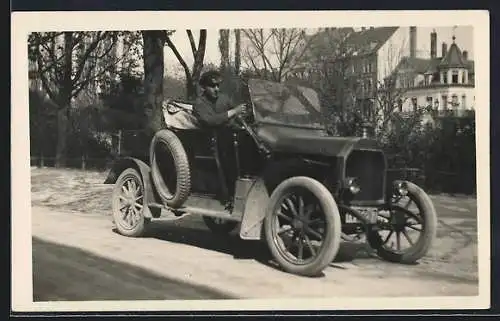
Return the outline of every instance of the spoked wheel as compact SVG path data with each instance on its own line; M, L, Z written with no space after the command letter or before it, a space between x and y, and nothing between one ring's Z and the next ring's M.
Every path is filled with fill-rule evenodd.
M228 234L234 230L238 224L238 222L224 219L206 216L203 216L203 219L207 227L213 232L220 235L224 235Z
M331 194L320 182L308 177L293 177L284 181L273 191L264 223L266 241L275 260L286 272L307 276L316 276L333 261L339 249L341 233L341 220L337 206Z
M126 236L137 237L144 234L146 226L150 220L144 217L144 187L140 174L134 168L129 168L122 172L115 185L113 192L113 199L112 203L113 217L116 227L119 233Z
M371 247L375 249L380 257L388 261L409 264L414 263L422 257L426 255L436 235L437 221L437 215L431 200L423 190L411 182L407 182L408 186L408 194L405 196L393 196L391 202L390 210L385 212L380 212L379 216L378 231L370 231L368 235L368 241Z

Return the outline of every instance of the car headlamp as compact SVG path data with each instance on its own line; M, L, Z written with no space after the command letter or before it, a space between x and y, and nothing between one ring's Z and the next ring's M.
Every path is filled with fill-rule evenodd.
M394 186L395 193L400 196L406 196L408 193L408 186L407 182L403 181L398 181L400 182L396 182Z
M352 177L348 177L347 179L346 177L344 184L345 188L349 190L352 194L356 194L360 192L361 189L359 183L357 179Z

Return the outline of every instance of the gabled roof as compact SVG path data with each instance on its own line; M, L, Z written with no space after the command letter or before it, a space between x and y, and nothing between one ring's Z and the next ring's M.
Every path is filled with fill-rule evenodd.
M444 56L440 63L438 67L446 67L452 68L454 67L465 68L468 66L467 65L464 61L461 50L459 48L454 41L456 39L454 38L453 37L453 42L445 57Z
M427 74L431 74L435 73L438 69L438 67L440 64L442 60L442 58L440 57L438 58L432 58L427 60L428 62L428 64L425 73Z
M375 28L370 28L360 31L352 33L346 40L347 45L363 54L372 53L378 51L389 39L393 34L397 31L398 27L377 27Z
M469 73L474 73L474 60L464 60L462 53L458 46L454 42L444 57L439 57L428 59L408 57L404 57L401 61L396 68L397 71L403 68L410 68L414 71L419 74L432 74L444 68L467 68L469 71Z
M424 73L428 70L430 63L429 64L429 59L418 58L412 57L406 57L403 59L407 60L407 64L411 66L417 73Z
M355 31L353 28L327 28L311 35L305 37L308 44L308 49L306 55L317 57L321 56L328 57L336 54L336 50L340 49L333 44L343 42L348 35Z

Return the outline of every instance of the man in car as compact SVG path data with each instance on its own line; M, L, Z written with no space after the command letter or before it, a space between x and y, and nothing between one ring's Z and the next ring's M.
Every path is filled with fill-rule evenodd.
M240 104L234 107L232 101L228 96L219 93L220 89L220 84L222 80L221 74L218 71L212 70L204 73L200 78L201 95L196 100L193 106L193 111L195 115L203 125L211 127L219 126L228 124L230 120L239 115L244 113L246 108L244 104Z
M202 126L212 129L217 139L218 153L220 157L222 172L220 172L221 179L226 182L226 186L221 188L225 191L221 191L223 197L227 197L234 192L234 181L236 177L235 166L234 149L231 132L231 120L240 115L244 115L246 108L245 104L234 105L228 96L220 93L220 84L222 81L222 76L218 71L212 70L204 73L200 78L201 95L198 96L193 106L193 113L198 119Z

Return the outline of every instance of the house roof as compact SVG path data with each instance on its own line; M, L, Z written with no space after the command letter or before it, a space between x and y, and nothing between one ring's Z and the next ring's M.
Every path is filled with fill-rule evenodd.
M345 37L354 32L354 28L327 28L307 37L307 41L309 45L306 54L307 55L314 58L321 57L329 57L336 54L337 49L341 49L337 46L335 46L336 43L340 43L344 41Z
M445 57L444 56L440 63L438 67L456 67L465 68L468 66L467 65L464 61L461 50L459 48L455 42L455 37L453 37L453 42Z
M404 57L396 69L396 70L400 70L402 68L410 68L417 73L422 74L431 74L436 72L441 69L446 68L452 68L456 67L463 68L467 68L471 74L474 72L474 60L464 60L462 52L456 43L453 43L444 57L431 58L429 59L410 57Z
M359 51L364 54L371 53L378 51L398 29L398 27L378 27L374 28L370 28L356 32L353 32L346 40L347 45L354 49L355 51Z
M403 58L408 65L412 67L415 72L420 73L426 73L430 65L430 61L429 59L425 59L412 57L407 57Z
M440 64L442 60L442 57L438 57L440 58L436 58L426 59L428 63L426 68L425 73L430 74L431 74L437 71Z
M329 57L335 56L335 60L339 57L334 53L339 50L343 51L347 50L349 56L355 53L357 55L366 55L378 51L396 31L399 27L375 27L355 32L353 28L328 28L309 36L309 55ZM337 41L342 44L336 47L331 43Z

